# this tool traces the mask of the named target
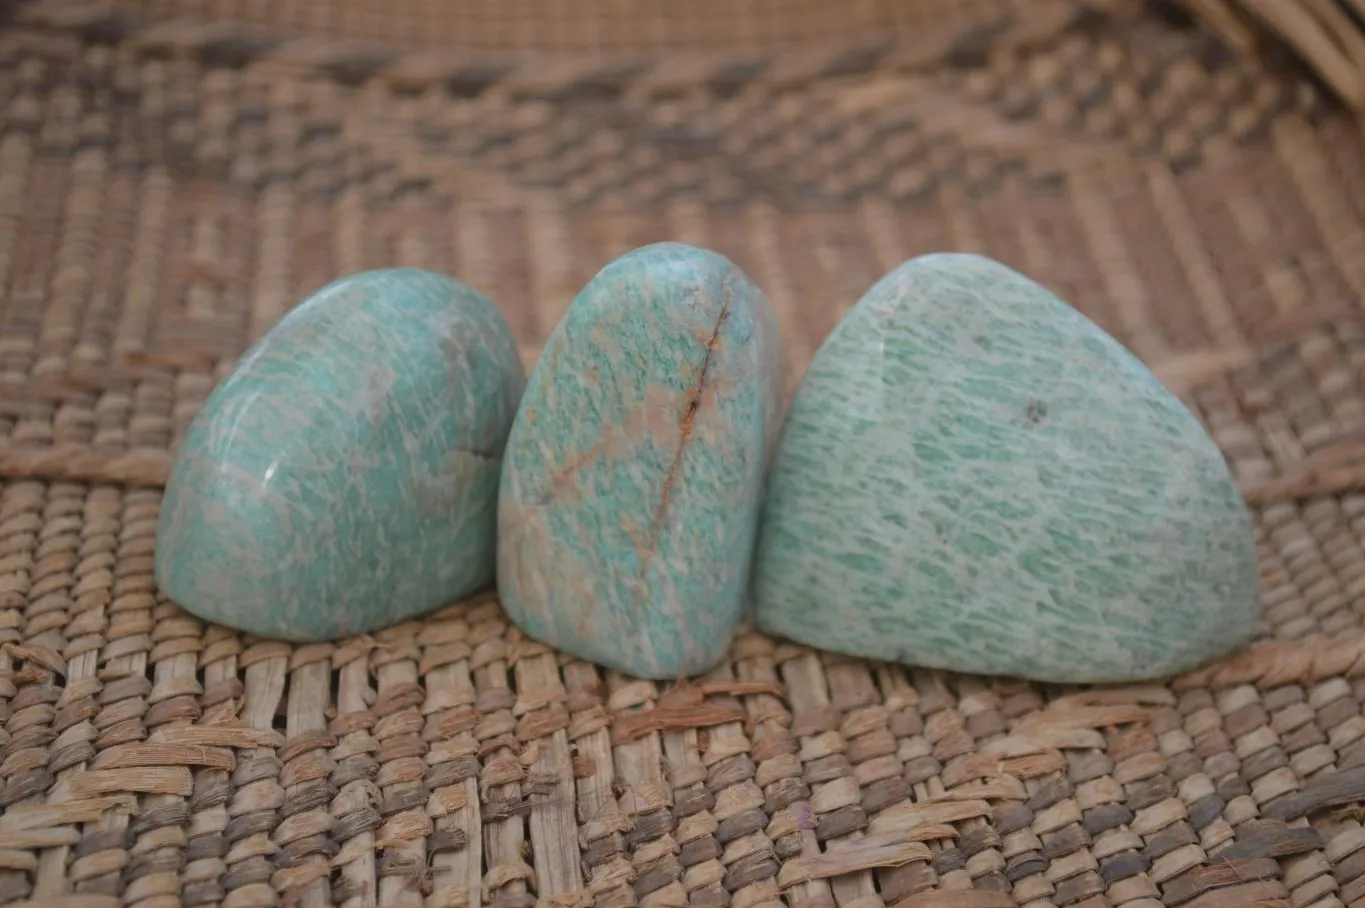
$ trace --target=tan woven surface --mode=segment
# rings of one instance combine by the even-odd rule
[[[124,905],[606,905],[991,906],[1365,905],[1365,494],[1365,175],[1365,135],[1310,89],[1150,16],[1115,23],[1089,16],[1028,49],[1006,43],[922,71],[891,58],[831,71],[769,34],[764,66],[718,82],[713,71],[651,68],[594,82],[592,60],[569,65],[570,79],[450,79],[450,70],[337,69],[334,59],[228,54],[199,38],[172,41],[38,14],[75,5],[28,3],[0,41],[0,900],[72,908]],[[505,311],[529,362],[579,286],[616,253],[667,237],[728,253],[768,292],[782,317],[796,377],[828,329],[882,271],[919,251],[983,250],[1050,284],[1149,361],[1209,425],[1255,505],[1267,603],[1261,644],[1232,660],[1169,684],[1086,692],[859,663],[745,633],[724,668],[683,690],[608,675],[521,638],[488,598],[338,645],[289,647],[202,625],[157,596],[151,570],[158,491],[179,433],[236,355],[300,297],[340,273],[396,263],[448,270],[487,292]],[[206,22],[341,31],[341,4],[225,4]],[[380,30],[434,16],[448,28],[465,4],[356,4]],[[103,7],[184,20],[202,5],[127,1]],[[864,3],[869,29],[899,7]]]
[[[1181,4],[1233,47],[1250,52],[1276,45],[1300,59],[1345,106],[1365,115],[1365,0],[1337,0],[1333,3],[1314,0],[1181,0]]]
[[[467,65],[471,54],[484,53],[504,58],[592,54],[602,59],[625,55],[643,61],[659,55],[700,54],[708,61],[727,56],[731,64],[746,65],[774,50],[806,49],[835,56],[853,50],[913,49],[921,54],[966,53],[1045,37],[1091,13],[1116,7],[1117,0],[849,0],[835,4],[813,0],[577,0],[571,3],[540,0],[288,0],[267,3],[238,0],[33,0],[20,15],[21,21],[83,31],[89,37],[162,44],[211,46],[220,52],[245,49],[252,53],[289,54],[286,44],[312,59],[345,49],[378,53],[375,65],[391,66],[397,57],[454,58],[457,65]]]

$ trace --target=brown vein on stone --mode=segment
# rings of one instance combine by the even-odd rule
[[[592,445],[586,450],[573,458],[564,466],[554,473],[546,484],[546,488],[536,497],[536,503],[543,507],[561,496],[571,485],[578,473],[607,451],[612,440],[609,434]]]
[[[720,335],[731,308],[731,299],[727,297],[723,303],[705,348],[705,352],[697,380],[690,392],[686,408],[679,423],[680,437],[663,484],[659,506],[650,527],[641,556],[640,582],[644,584],[646,571],[654,554],[671,499],[672,489],[677,477],[683,454],[692,436],[716,350],[720,347]]]
[[[571,457],[568,462],[551,476],[534,500],[535,506],[546,507],[571,488],[578,474],[599,457],[611,452],[615,445],[637,434],[649,435],[662,427],[655,424],[652,415],[660,407],[650,400],[652,389],[647,393],[638,413],[615,430],[609,427],[602,438],[581,452]]]

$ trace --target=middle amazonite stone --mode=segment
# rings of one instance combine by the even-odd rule
[[[641,677],[663,679],[699,673],[721,662],[742,610],[761,497],[765,459],[778,427],[781,362],[777,324],[763,295],[735,265],[718,254],[681,244],[666,243],[639,248],[608,265],[580,293],[550,338],[531,376],[508,440],[499,498],[498,589],[507,612],[530,636],[580,657]]]

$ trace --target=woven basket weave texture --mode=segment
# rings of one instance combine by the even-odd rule
[[[0,26],[0,905],[104,906],[720,906],[1198,908],[1365,905],[1365,196],[1365,133],[1317,89],[1143,6],[1092,2],[849,3],[846,18],[827,3],[503,3],[32,0]],[[733,258],[769,294],[784,324],[793,386],[821,340],[873,280],[912,254],[947,249],[986,252],[1050,285],[1147,361],[1209,426],[1255,510],[1266,607],[1259,641],[1241,655],[1170,683],[1083,691],[860,662],[744,632],[720,670],[675,688],[612,675],[520,636],[489,595],[366,637],[304,647],[256,640],[194,620],[158,595],[151,573],[159,490],[186,424],[245,347],[307,293],[342,273],[395,264],[446,270],[486,292],[507,314],[528,365],[578,289],[608,260],[632,247],[669,238],[711,247]]]

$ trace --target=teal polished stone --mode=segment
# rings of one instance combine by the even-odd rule
[[[919,666],[1060,682],[1130,681],[1175,674],[1224,653],[1252,637],[1259,611],[1257,555],[1249,517],[1223,457],[1192,414],[1126,349],[1043,287],[999,263],[973,255],[941,254],[914,259],[887,275],[849,312],[816,354],[789,411],[771,472],[754,573],[757,622],[766,632],[852,655]]]
[[[499,502],[498,590],[507,614],[530,636],[588,660],[640,677],[666,679],[705,671],[723,659],[740,613],[747,584],[767,452],[777,431],[781,364],[777,326],[765,298],[737,267],[716,253],[667,242],[638,249],[607,265],[578,295],[547,343],[532,373],[508,441]]]
[[[490,301],[456,280],[421,270],[393,269],[358,273],[325,287],[293,309],[245,355],[234,373],[216,389],[186,433],[164,498],[158,530],[155,566],[158,584],[171,599],[201,618],[272,638],[307,642],[366,632],[424,613],[491,583],[494,577],[497,485],[504,443],[524,385],[524,373],[508,326]]]

